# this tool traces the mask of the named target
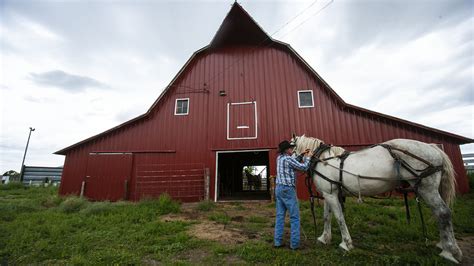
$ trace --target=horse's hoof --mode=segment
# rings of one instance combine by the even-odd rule
[[[339,245],[339,247],[348,252],[349,251],[354,247],[352,245],[348,245],[344,242],[341,242]]]
[[[441,242],[439,242],[436,244],[436,248],[437,247],[442,250],[443,248]]]
[[[459,261],[455,259],[451,253],[447,251],[443,250],[439,255],[444,258],[454,263],[459,264]]]
[[[318,241],[323,244],[326,245],[330,243],[330,239],[328,239],[325,237],[323,236],[325,235],[322,235],[318,238],[317,239]]]

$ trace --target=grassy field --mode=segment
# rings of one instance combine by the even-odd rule
[[[424,208],[425,219],[427,223],[429,240],[425,245],[414,200],[411,201],[412,225],[406,225],[402,199],[395,198],[381,200],[365,199],[365,204],[359,204],[349,198],[346,208],[347,221],[356,249],[346,254],[336,247],[340,241],[339,230],[333,218],[333,242],[326,247],[315,243],[309,204],[301,201],[302,229],[302,249],[295,252],[288,249],[272,249],[272,238],[274,215],[274,205],[268,202],[252,203],[220,203],[204,202],[193,204],[179,204],[164,196],[156,200],[148,200],[137,203],[121,202],[112,203],[106,202],[91,203],[77,197],[59,198],[55,188],[24,188],[14,185],[0,186],[0,259],[2,263],[18,264],[153,264],[332,264],[366,265],[371,264],[404,264],[443,265],[448,263],[437,255],[440,251],[435,247],[438,237],[435,221],[428,210]],[[462,241],[470,238],[472,244],[474,233],[474,193],[458,197],[454,209],[455,235]],[[322,229],[322,206],[317,208],[319,236]]]

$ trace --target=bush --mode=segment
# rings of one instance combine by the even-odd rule
[[[86,207],[89,203],[86,199],[77,197],[78,196],[70,196],[59,205],[59,210],[65,213],[70,213],[77,212]]]
[[[180,210],[180,203],[176,201],[172,200],[172,198],[166,193],[162,193],[158,199],[145,199],[139,202],[139,205],[144,206],[155,209],[155,207],[160,215],[172,213],[178,213]]]
[[[46,198],[42,199],[41,204],[42,206],[47,208],[56,207],[60,205],[64,199],[57,195],[53,195]]]
[[[107,213],[111,211],[113,207],[111,203],[109,201],[105,201],[103,202],[95,202],[90,204],[81,210],[80,211],[81,214],[88,215],[95,215]]]
[[[28,188],[26,187],[20,182],[9,182],[8,184],[2,185],[0,186],[0,190],[10,190],[20,189],[24,189]]]
[[[214,202],[209,200],[205,200],[200,202],[199,203],[197,206],[197,210],[202,211],[209,211],[215,208],[216,207]]]

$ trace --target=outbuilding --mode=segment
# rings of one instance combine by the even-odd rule
[[[82,194],[94,200],[137,200],[147,197],[155,197],[165,192],[182,201],[197,201],[208,197],[213,200],[254,199],[269,198],[269,176],[276,174],[277,145],[281,140],[290,138],[292,133],[316,137],[332,144],[354,150],[396,138],[405,138],[439,144],[450,157],[456,171],[459,191],[465,194],[469,189],[459,145],[474,142],[471,139],[358,107],[345,102],[290,45],[274,39],[265,32],[238,3],[234,3],[211,42],[194,53],[146,113],[99,134],[55,152],[66,157],[59,194]],[[298,182],[298,196],[303,199],[308,197],[304,182]]]

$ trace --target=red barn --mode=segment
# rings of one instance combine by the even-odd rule
[[[469,190],[461,156],[459,144],[472,143],[471,139],[351,105],[345,102],[290,45],[270,38],[239,4],[235,2],[210,44],[196,51],[146,113],[99,134],[56,152],[66,156],[60,191],[61,195],[83,193],[87,197],[97,200],[139,199],[145,197],[153,197],[165,192],[182,201],[198,201],[208,195],[215,200],[261,198],[269,198],[267,176],[276,174],[276,146],[283,139],[288,139],[292,132],[314,136],[333,144],[354,150],[395,138],[408,138],[441,145],[450,157],[456,170],[460,193]],[[267,169],[261,178],[246,177],[243,170],[245,166],[260,166],[256,169]],[[307,197],[303,182],[299,182],[298,195],[302,198]]]

